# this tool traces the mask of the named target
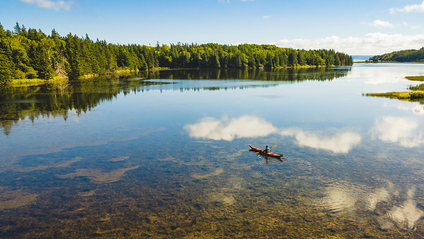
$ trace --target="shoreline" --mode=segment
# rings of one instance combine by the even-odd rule
[[[78,80],[89,80],[100,77],[105,76],[117,76],[141,72],[169,71],[176,70],[193,70],[212,69],[210,68],[178,68],[160,67],[156,67],[151,69],[143,71],[138,70],[118,70],[111,72],[107,72],[100,74],[89,74],[78,77]],[[50,84],[73,81],[65,76],[56,76],[52,78],[54,79],[46,80],[37,78],[31,79],[14,79],[10,82],[6,84],[0,86],[0,88],[9,87],[27,87],[41,85],[46,84]],[[253,70],[276,69],[297,69],[320,68],[325,68],[328,66],[322,65],[318,66],[312,65],[299,65],[295,66],[273,67],[248,67],[240,69],[242,70]],[[224,70],[231,69],[233,68],[215,68],[219,70]],[[328,67],[329,68],[338,67],[333,65]]]
[[[356,61],[358,62],[353,62],[353,64],[357,63],[364,64],[376,64],[393,63],[399,63],[403,64],[401,63],[410,64],[424,64],[424,62],[420,61],[406,62],[390,61],[375,62],[369,61]]]
[[[70,81],[68,77],[64,77],[56,76],[49,80],[45,80],[36,78],[32,79],[14,79],[10,82],[2,86],[0,86],[0,88],[5,86],[20,87],[35,86],[50,83],[55,83],[66,82]],[[78,77],[78,80],[88,80],[102,76],[112,76],[121,75],[140,72],[138,71],[140,70],[119,70],[112,72],[108,72],[101,74],[89,74]]]
[[[361,94],[364,96],[375,97],[382,97],[401,100],[403,101],[418,102],[424,100],[424,84],[420,84],[422,85],[412,86],[408,87],[411,91],[396,92],[376,93],[365,93]],[[404,78],[410,81],[418,81],[423,82],[424,80],[424,76],[405,76]]]

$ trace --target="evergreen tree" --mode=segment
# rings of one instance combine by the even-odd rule
[[[53,48],[55,47],[53,39],[49,39],[45,38],[40,41],[36,48],[36,60],[37,64],[34,68],[38,71],[38,74],[40,78],[48,80],[52,78],[53,78],[54,73],[51,62],[52,52],[53,54]]]
[[[288,58],[288,62],[290,66],[296,66],[298,63],[297,51],[295,50],[291,50],[293,51],[290,51]]]
[[[16,24],[14,28],[14,33],[15,35],[19,35],[21,31],[21,28],[18,22],[16,22]]]
[[[76,36],[72,36],[72,34],[68,34],[67,39],[66,37],[67,51],[67,59],[68,63],[66,66],[66,70],[68,74],[69,79],[78,79],[81,75],[82,77],[83,67],[80,45],[79,42],[79,38]]]
[[[298,64],[302,66],[305,65],[306,61],[305,63],[305,56],[303,52],[304,51],[299,51],[298,56]]]
[[[333,56],[329,54],[329,56],[328,54],[325,60],[325,63],[327,67],[329,67],[333,65],[334,65],[334,58]]]
[[[6,38],[6,33],[0,21],[0,39],[5,38]]]
[[[340,59],[338,55],[337,56],[336,54],[334,63],[336,66],[340,66],[341,64],[341,63]]]
[[[2,51],[0,48],[0,84],[5,84],[12,80],[12,76],[10,60],[7,57]]]

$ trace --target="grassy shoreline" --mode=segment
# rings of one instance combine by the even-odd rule
[[[70,81],[68,77],[62,77],[56,76],[49,80],[40,79],[36,78],[32,79],[14,79],[10,82],[4,86],[21,87],[35,86],[49,83],[58,83],[66,81]],[[111,75],[120,75],[127,74],[135,72],[138,72],[138,70],[117,70],[113,72],[109,72],[102,74],[90,74],[84,75],[79,77],[78,80],[89,80],[101,76],[106,75],[104,76]]]
[[[69,81],[69,77],[61,77],[57,76],[49,80],[40,79],[36,78],[32,79],[14,79],[10,82],[4,85],[0,85],[0,88],[5,86],[18,87],[24,87],[35,86],[50,83],[57,83]],[[102,74],[90,74],[84,75],[79,77],[78,80],[90,80],[99,77],[103,76],[122,75],[134,73],[138,73],[140,70],[134,70],[122,69],[111,72],[107,72]],[[315,68],[328,67],[323,65],[318,66],[314,65],[297,65],[295,66],[273,67],[271,69],[290,69],[311,68]],[[180,68],[158,67],[147,70],[149,72],[159,71],[176,70],[199,70],[199,68]],[[261,68],[245,68],[248,69],[257,69],[261,70],[266,68],[259,67]],[[226,68],[217,68],[220,69],[228,69]],[[335,67],[334,65],[330,67]]]
[[[380,97],[382,97],[396,99],[404,101],[409,101],[413,102],[422,101],[424,100],[424,84],[417,86],[410,86],[409,89],[413,91],[403,92],[396,92],[376,93],[369,93],[363,94],[363,96]],[[424,76],[405,76],[405,79],[412,81],[424,81]]]
[[[401,100],[407,100],[424,99],[424,91],[420,90],[414,90],[416,91],[404,92],[395,92],[377,93],[369,93],[365,94],[366,96],[377,97],[395,98]]]
[[[424,76],[406,76],[405,78],[411,81],[424,81]]]

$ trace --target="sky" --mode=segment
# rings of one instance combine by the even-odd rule
[[[419,49],[424,46],[424,1],[418,0],[357,0],[353,1],[333,0],[323,0],[319,1],[305,0],[290,1],[282,0],[1,0],[0,11],[0,22],[5,29],[13,30],[16,21],[27,28],[40,29],[49,35],[54,28],[61,35],[73,34],[81,37],[88,34],[91,39],[105,40],[110,43],[119,44],[137,44],[146,45],[188,43],[214,43],[234,45],[243,43],[262,44],[274,44],[280,47],[289,47],[297,49],[332,49],[352,55],[376,55],[404,49]]]

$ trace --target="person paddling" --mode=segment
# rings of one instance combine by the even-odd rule
[[[268,154],[271,150],[268,145],[266,145],[265,152],[266,153]]]

